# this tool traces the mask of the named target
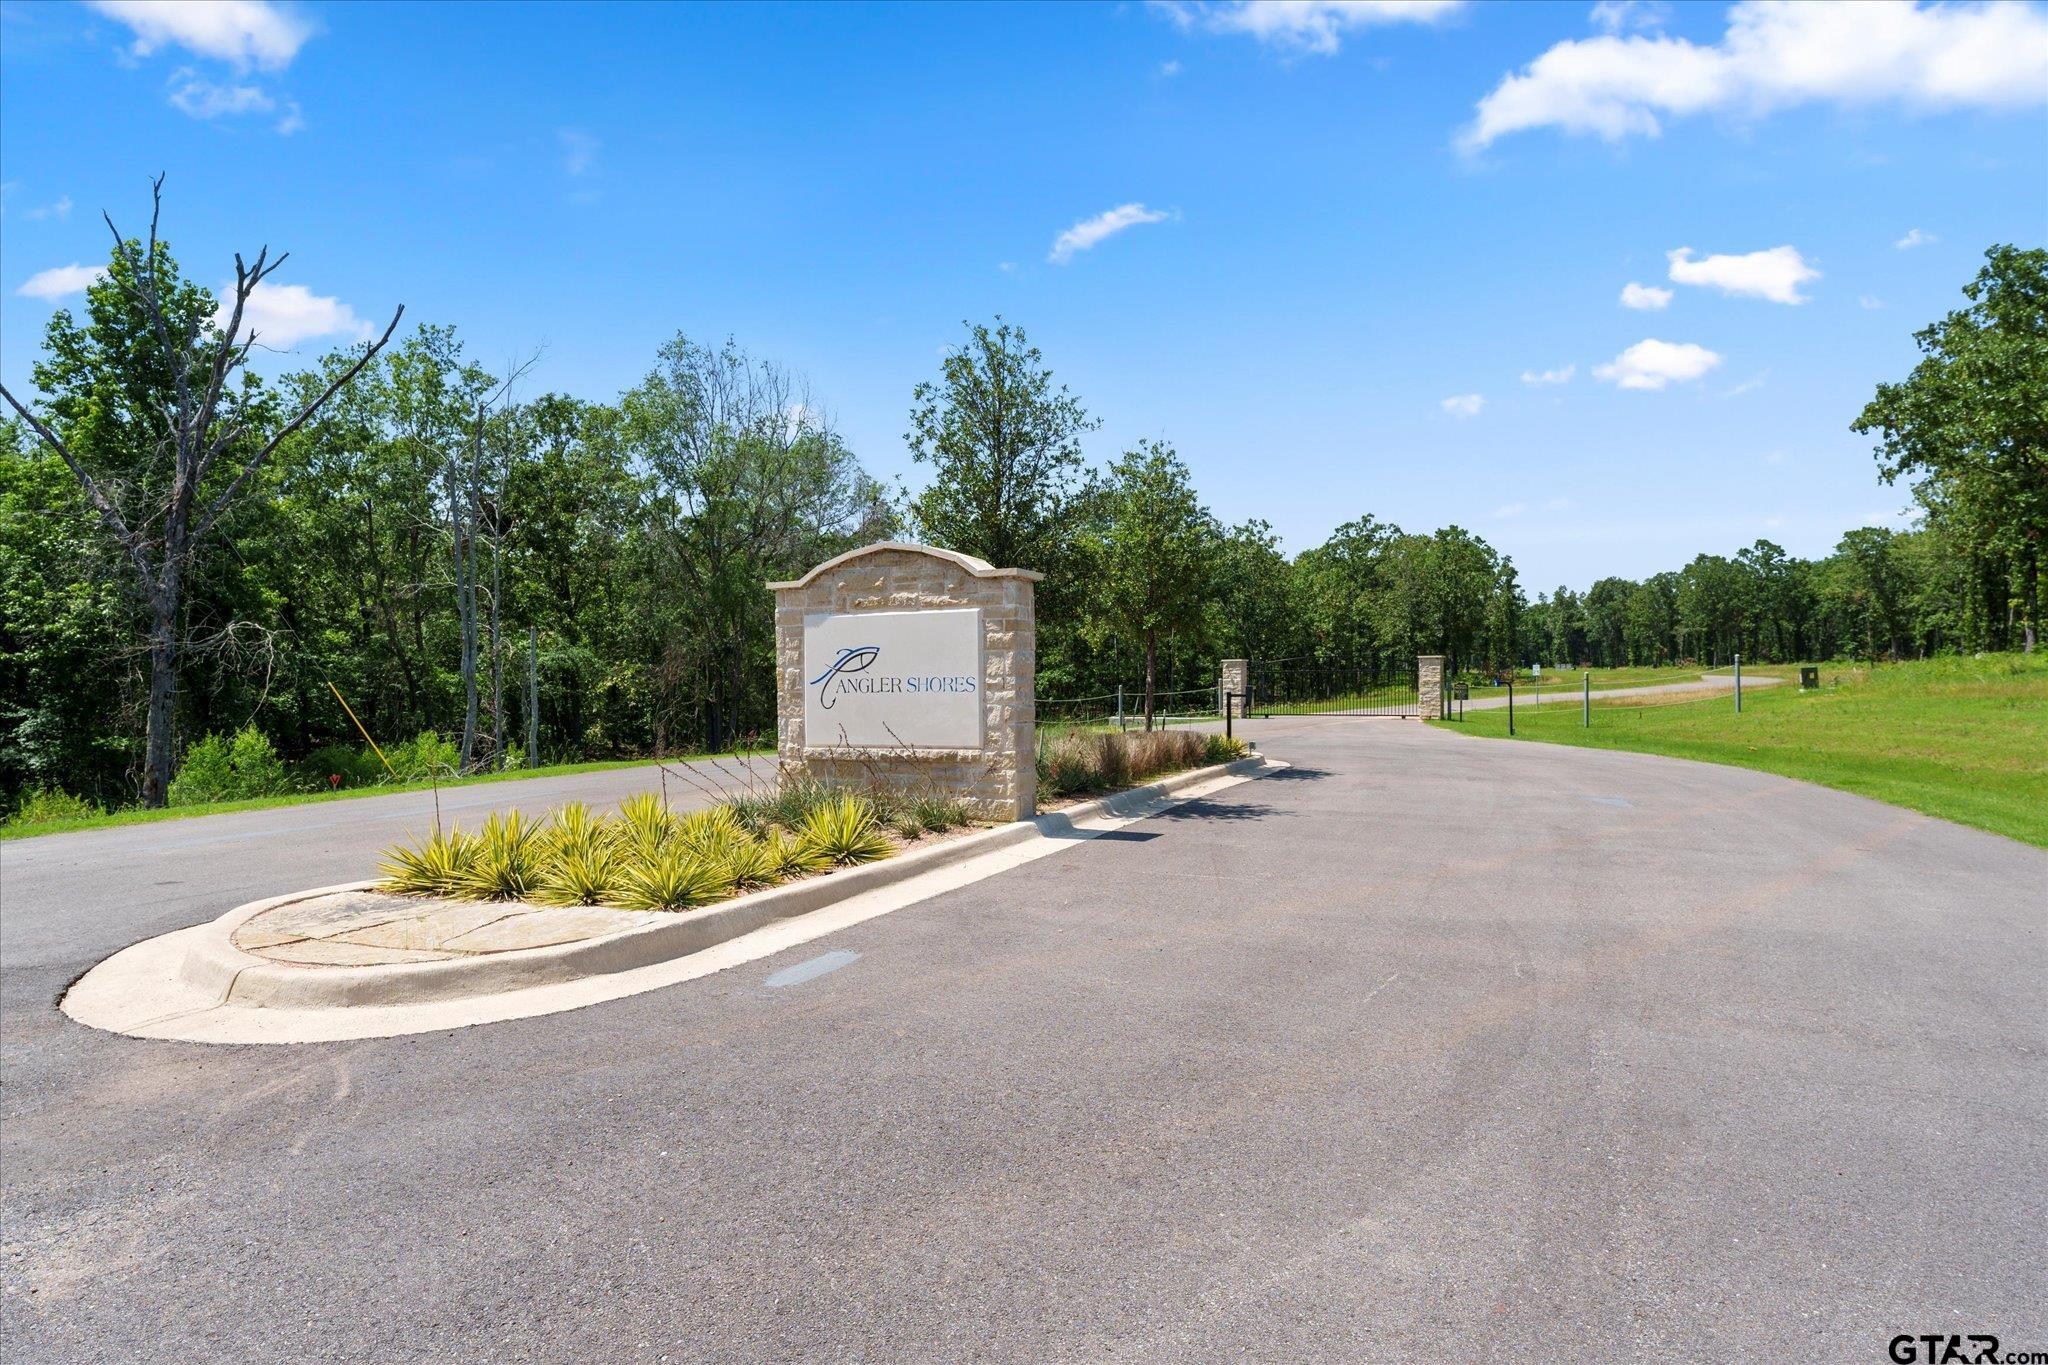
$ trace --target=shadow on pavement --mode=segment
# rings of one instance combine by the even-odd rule
[[[1216,802],[1197,798],[1168,810],[1153,818],[1170,821],[1205,820],[1242,822],[1289,814],[1263,802]]]
[[[1305,765],[1298,764],[1258,774],[1256,780],[1264,782],[1276,782],[1314,780],[1326,778],[1332,775],[1329,771]]]

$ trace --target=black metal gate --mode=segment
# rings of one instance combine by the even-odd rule
[[[1249,680],[1250,696],[1241,713],[1254,716],[1323,715],[1412,717],[1419,714],[1416,665],[1335,665],[1306,660],[1259,661],[1252,661]]]

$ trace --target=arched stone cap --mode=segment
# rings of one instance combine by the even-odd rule
[[[1033,582],[1042,580],[1044,575],[1040,572],[1018,568],[997,568],[980,559],[947,549],[912,543],[891,541],[874,543],[848,551],[820,564],[797,580],[767,583],[769,589],[778,591],[805,587],[824,574],[856,560],[882,552],[905,552],[924,555],[951,563],[977,578],[988,579],[1020,579]]]

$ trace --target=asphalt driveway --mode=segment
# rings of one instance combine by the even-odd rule
[[[19,1360],[1003,1359],[1880,1358],[1897,1332],[1996,1332],[2008,1347],[2046,1347],[2046,852],[1849,796],[1753,773],[1630,754],[1487,742],[1399,721],[1294,719],[1244,727],[1295,767],[749,967],[582,1011],[447,1033],[283,1049],[144,1042],[87,1031],[49,1007],[66,980],[127,939],[213,914],[188,900],[163,913],[81,861],[72,897],[54,872],[21,895],[14,845],[0,846],[8,943],[4,998],[4,1343]],[[221,876],[273,875],[293,851],[261,836],[208,854]]]

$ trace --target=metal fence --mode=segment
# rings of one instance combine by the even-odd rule
[[[1091,728],[1125,730],[1145,728],[1143,687],[1124,687],[1112,692],[1077,698],[1053,699],[1041,698],[1036,701],[1037,723],[1040,728]],[[1221,719],[1221,697],[1218,687],[1154,692],[1154,726],[1211,722]]]
[[[1295,715],[1412,716],[1418,714],[1418,683],[1415,665],[1336,665],[1307,660],[1253,661],[1250,671],[1250,694],[1240,713],[1265,717]]]

